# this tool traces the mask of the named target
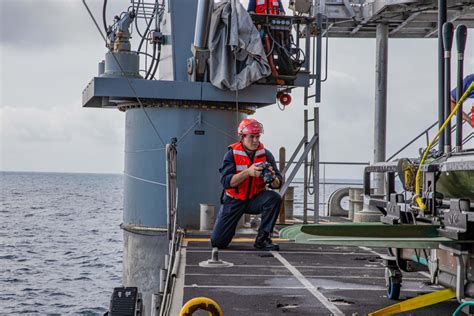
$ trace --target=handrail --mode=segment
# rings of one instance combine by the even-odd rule
[[[324,162],[325,161],[321,162],[318,164],[325,165],[366,165],[366,166],[370,165],[370,162],[362,162],[344,161],[328,161]],[[290,165],[291,164],[297,164],[297,162],[291,161],[285,161],[285,165],[285,169],[289,169],[286,166]],[[277,160],[276,159],[276,163],[278,163],[281,161]]]
[[[470,134],[466,136],[462,143],[462,145],[464,145],[472,139],[474,139],[474,132],[471,132]]]
[[[303,152],[303,153],[299,159],[296,166],[295,166],[290,175],[283,185],[279,192],[281,196],[284,196],[288,188],[295,176],[298,171],[304,160],[307,156],[310,150],[311,150],[315,143],[318,138],[318,135],[313,135],[313,136]]]
[[[306,140],[305,141],[305,137],[304,136],[293,153],[288,162],[286,162],[285,167],[281,172],[282,176],[284,177],[286,173],[291,165],[291,164],[296,163],[294,160],[296,156],[299,152],[301,148],[304,144]],[[279,161],[276,162],[279,163]]]
[[[438,125],[438,121],[434,122],[434,123],[424,130],[400,149],[389,157],[385,162],[389,162],[408,147],[420,138],[425,135],[426,135],[427,141],[427,145],[429,141],[429,137],[428,132],[434,127]],[[453,125],[451,129],[451,134],[455,131],[457,126]],[[463,140],[463,144],[470,140],[467,140],[466,142],[466,138],[471,137],[472,133]],[[439,139],[432,145],[435,146],[439,143]],[[463,121],[463,126],[466,122],[467,121]],[[469,113],[468,116],[471,117],[471,113]]]
[[[453,125],[451,129],[451,134],[453,134],[456,130],[456,128],[457,130],[456,125]],[[436,146],[439,142],[439,138],[435,141],[434,146]],[[463,121],[463,126],[466,122],[467,121]],[[469,115],[470,117],[470,112]]]
[[[409,146],[419,139],[421,137],[428,134],[427,133],[434,127],[437,126],[438,122],[437,121],[435,122],[423,131],[410,141],[400,149],[386,160],[387,163],[404,150]]]

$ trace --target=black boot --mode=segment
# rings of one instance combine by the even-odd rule
[[[277,251],[279,250],[279,246],[275,244],[273,244],[270,237],[270,233],[266,232],[259,232],[257,236],[254,244],[254,248],[267,251]]]

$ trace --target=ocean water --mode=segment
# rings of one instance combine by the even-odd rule
[[[122,175],[46,173],[19,173],[1,172],[0,180],[0,315],[21,313],[32,314],[102,314],[106,311],[113,287],[121,285],[122,259],[122,232],[118,226],[122,219]]]
[[[107,311],[113,287],[121,286],[122,264],[122,232],[119,226],[122,221],[123,175],[97,174],[0,172],[0,314],[74,314],[101,315]],[[302,214],[302,201],[303,191],[302,184],[296,184],[294,214]],[[344,185],[329,185],[320,189],[321,200],[328,197],[333,190]],[[320,206],[320,215],[324,214],[324,205]]]

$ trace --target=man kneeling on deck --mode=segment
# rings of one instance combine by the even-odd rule
[[[221,182],[225,191],[221,200],[222,205],[218,214],[211,238],[212,247],[225,248],[230,243],[235,233],[236,227],[243,214],[262,214],[261,224],[254,244],[255,248],[263,250],[279,250],[279,246],[271,242],[271,235],[279,213],[281,198],[277,192],[266,190],[267,186],[262,176],[264,170],[261,166],[262,162],[267,162],[271,165],[267,169],[272,173],[267,185],[274,190],[282,186],[282,177],[276,165],[274,157],[260,142],[260,136],[263,132],[263,125],[254,119],[244,119],[239,125],[238,130],[241,140],[229,146],[229,150],[224,157],[223,166],[219,169],[222,175]]]

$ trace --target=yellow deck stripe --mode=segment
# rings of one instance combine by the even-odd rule
[[[446,289],[430,293],[412,298],[368,314],[370,316],[392,315],[397,314],[403,312],[409,311],[432,305],[449,300],[456,297],[456,292],[451,289]]]

